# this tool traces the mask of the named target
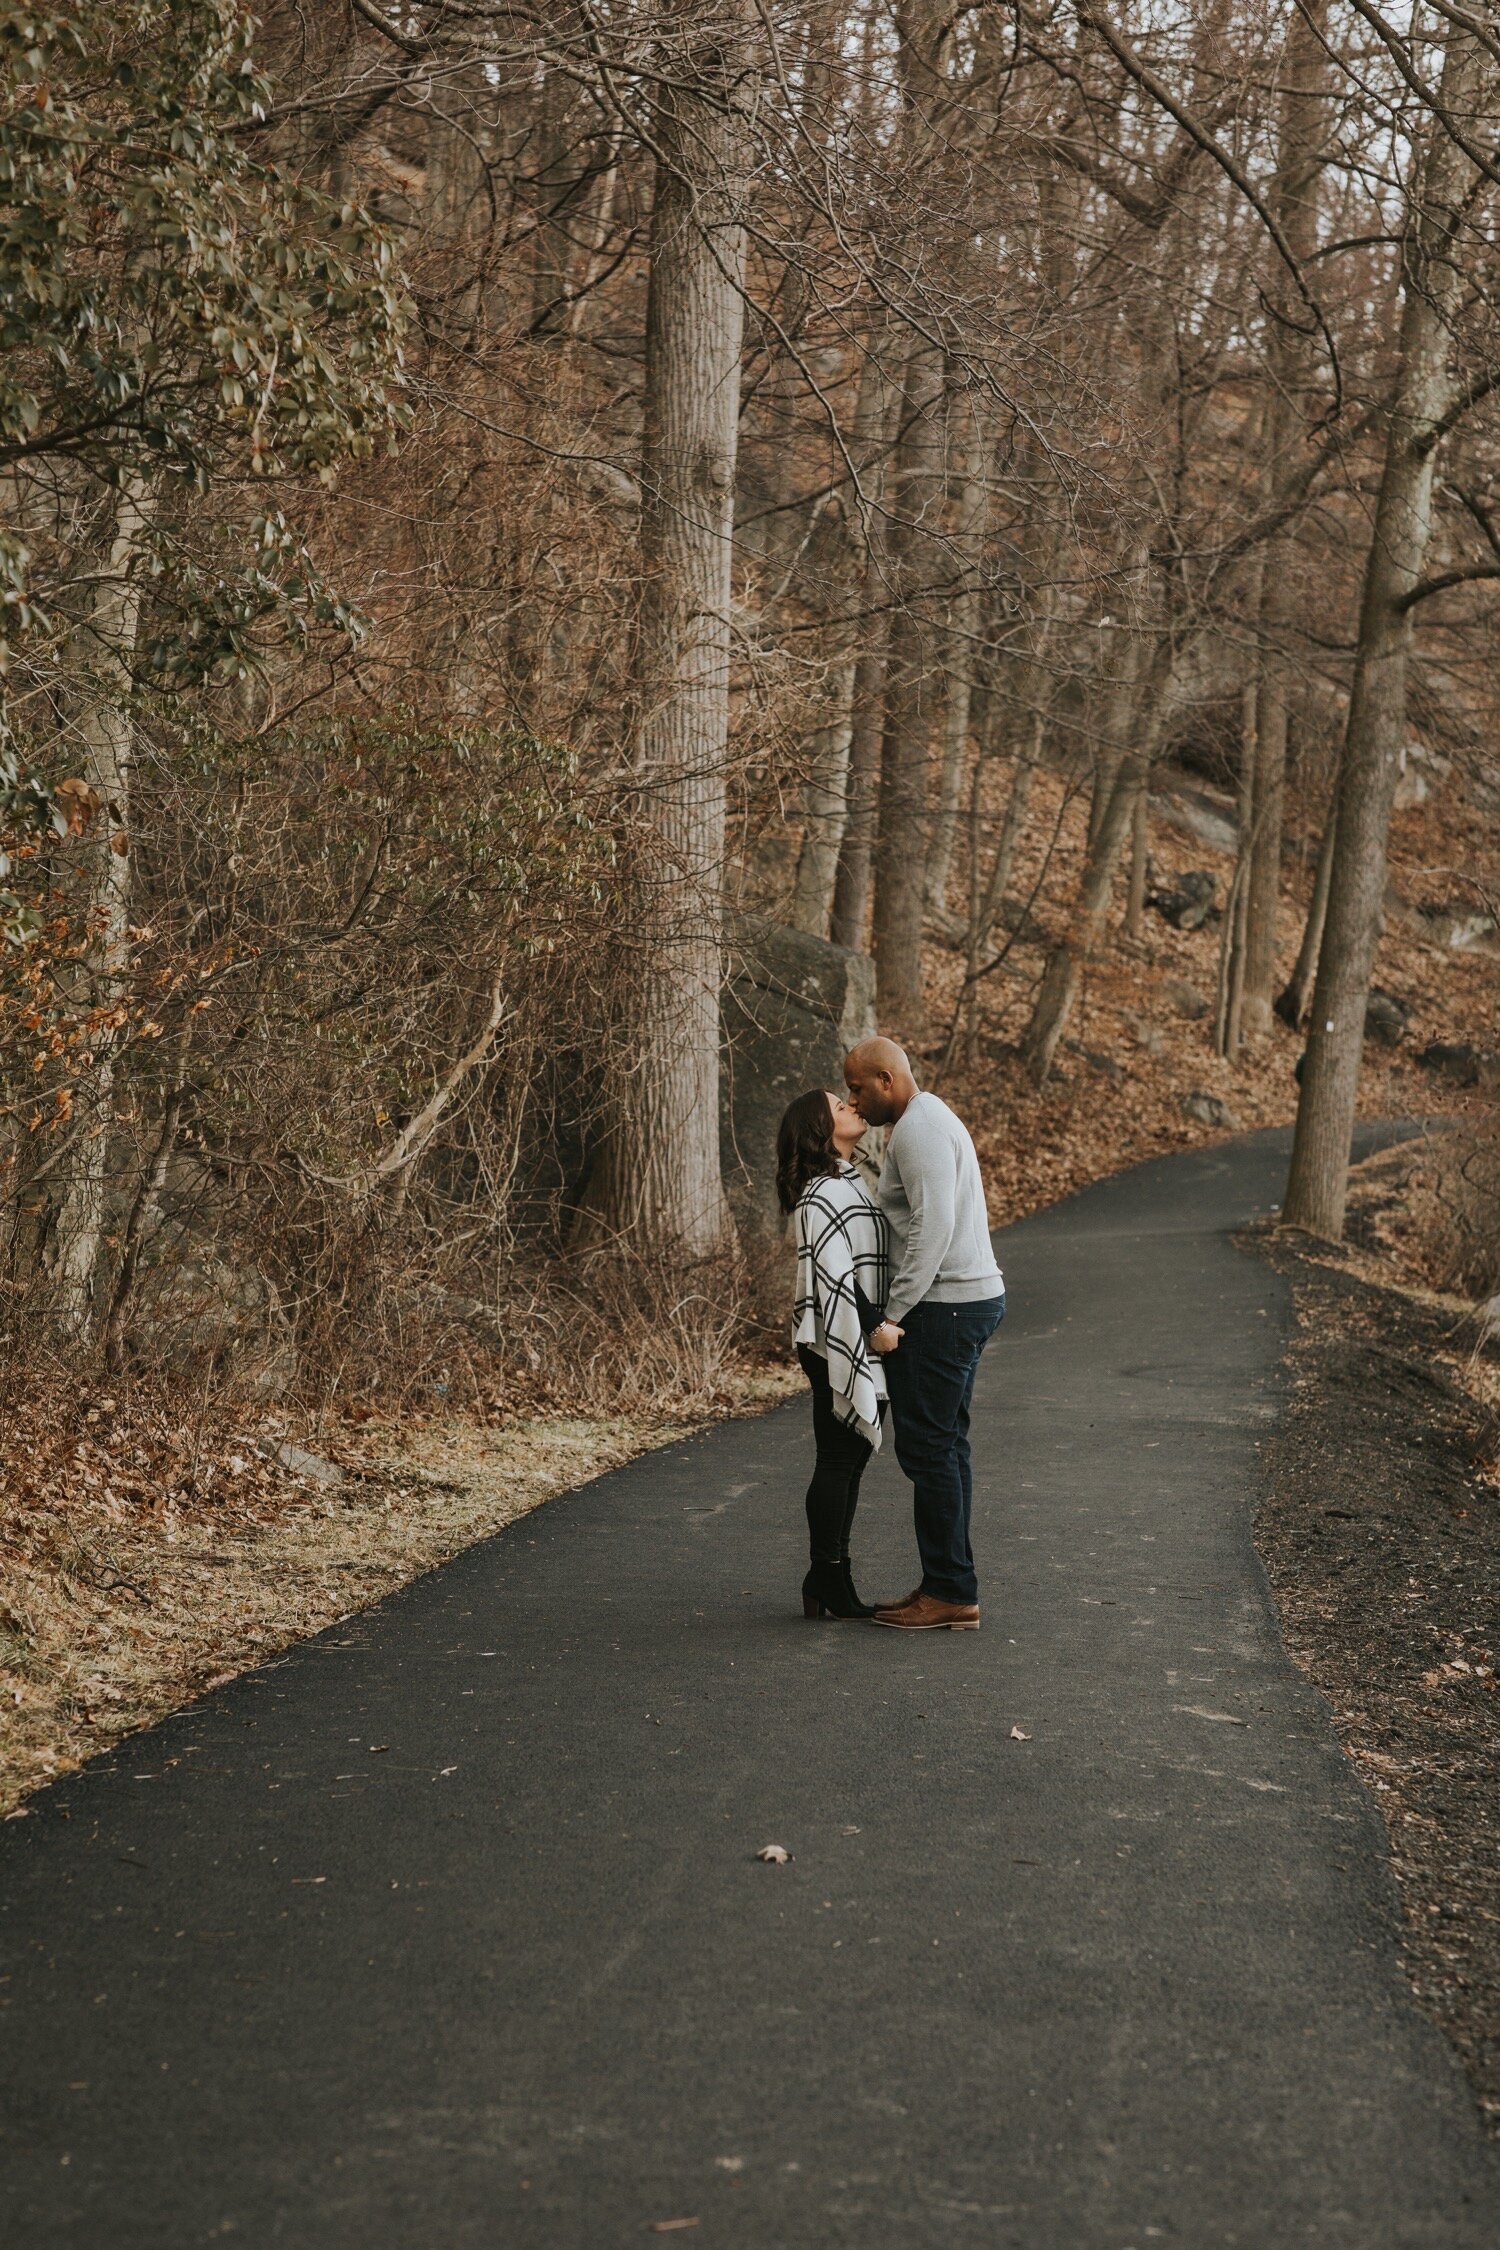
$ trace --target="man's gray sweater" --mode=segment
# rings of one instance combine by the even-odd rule
[[[941,1303],[978,1302],[1002,1296],[1004,1284],[991,1247],[984,1193],[976,1154],[968,1131],[951,1109],[934,1094],[918,1091],[891,1132],[878,1187],[878,1202],[892,1229],[893,1276],[885,1316],[899,1325],[910,1308],[925,1300]]]

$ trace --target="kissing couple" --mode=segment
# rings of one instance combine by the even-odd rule
[[[891,1040],[876,1037],[853,1048],[844,1061],[847,1096],[819,1088],[796,1097],[782,1118],[777,1141],[777,1196],[793,1227],[799,1257],[793,1340],[811,1388],[816,1459],[805,1501],[812,1561],[802,1589],[805,1616],[865,1620],[902,1630],[979,1629],[978,1585],[971,1544],[970,1410],[979,1359],[1005,1313],[1004,1281],[993,1255],[979,1165],[968,1130],[943,1100],[918,1088],[905,1052]],[[881,1441],[889,1403],[897,1460],[911,1483],[922,1580],[904,1600],[872,1606],[860,1601],[851,1576],[850,1539],[863,1471]],[[853,1158],[869,1127],[890,1127],[884,1160],[872,1195]]]

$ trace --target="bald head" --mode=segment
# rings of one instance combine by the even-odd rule
[[[846,1068],[856,1066],[864,1070],[877,1070],[893,1075],[900,1073],[911,1076],[909,1059],[905,1051],[894,1041],[884,1036],[875,1036],[861,1042],[850,1051],[846,1059]]]
[[[889,1038],[875,1037],[859,1043],[845,1058],[844,1073],[852,1104],[870,1125],[888,1125],[897,1122],[918,1090],[906,1052]]]

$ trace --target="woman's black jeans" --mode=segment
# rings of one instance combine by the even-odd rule
[[[798,1347],[798,1357],[811,1386],[816,1456],[814,1472],[805,1497],[812,1564],[833,1565],[848,1559],[851,1529],[858,1502],[860,1480],[874,1449],[860,1433],[837,1416],[825,1358],[804,1345]]]

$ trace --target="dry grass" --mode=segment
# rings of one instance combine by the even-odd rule
[[[345,1473],[335,1489],[266,1459],[275,1428],[246,1429],[222,1419],[197,1431],[193,1479],[143,1501],[111,1465],[137,1451],[132,1438],[163,1401],[85,1403],[85,1427],[96,1433],[70,1448],[71,1474],[24,1502],[12,1467],[0,1541],[0,1811],[13,1818],[26,1793],[248,1667],[367,1606],[557,1494],[700,1425],[709,1416],[637,1411],[604,1416],[543,1415],[488,1428],[476,1422],[426,1422],[402,1431],[369,1423],[324,1442]],[[775,1402],[801,1383],[794,1370],[722,1368],[719,1411],[749,1412]]]
[[[1487,1291],[1493,1278],[1494,1243],[1500,1231],[1500,1206],[1490,1206],[1482,1253],[1476,1263],[1474,1212],[1467,1190],[1475,1175],[1493,1178],[1497,1151],[1497,1121],[1491,1104],[1473,1100],[1448,1129],[1398,1144],[1365,1160],[1351,1171],[1347,1240],[1328,1254],[1308,1245],[1308,1261],[1329,1263],[1439,1316],[1448,1341],[1436,1354],[1462,1388],[1489,1415],[1493,1429],[1500,1435],[1500,1359],[1483,1298],[1476,1300],[1474,1286]],[[1500,1476],[1500,1460],[1492,1446],[1485,1473]]]

